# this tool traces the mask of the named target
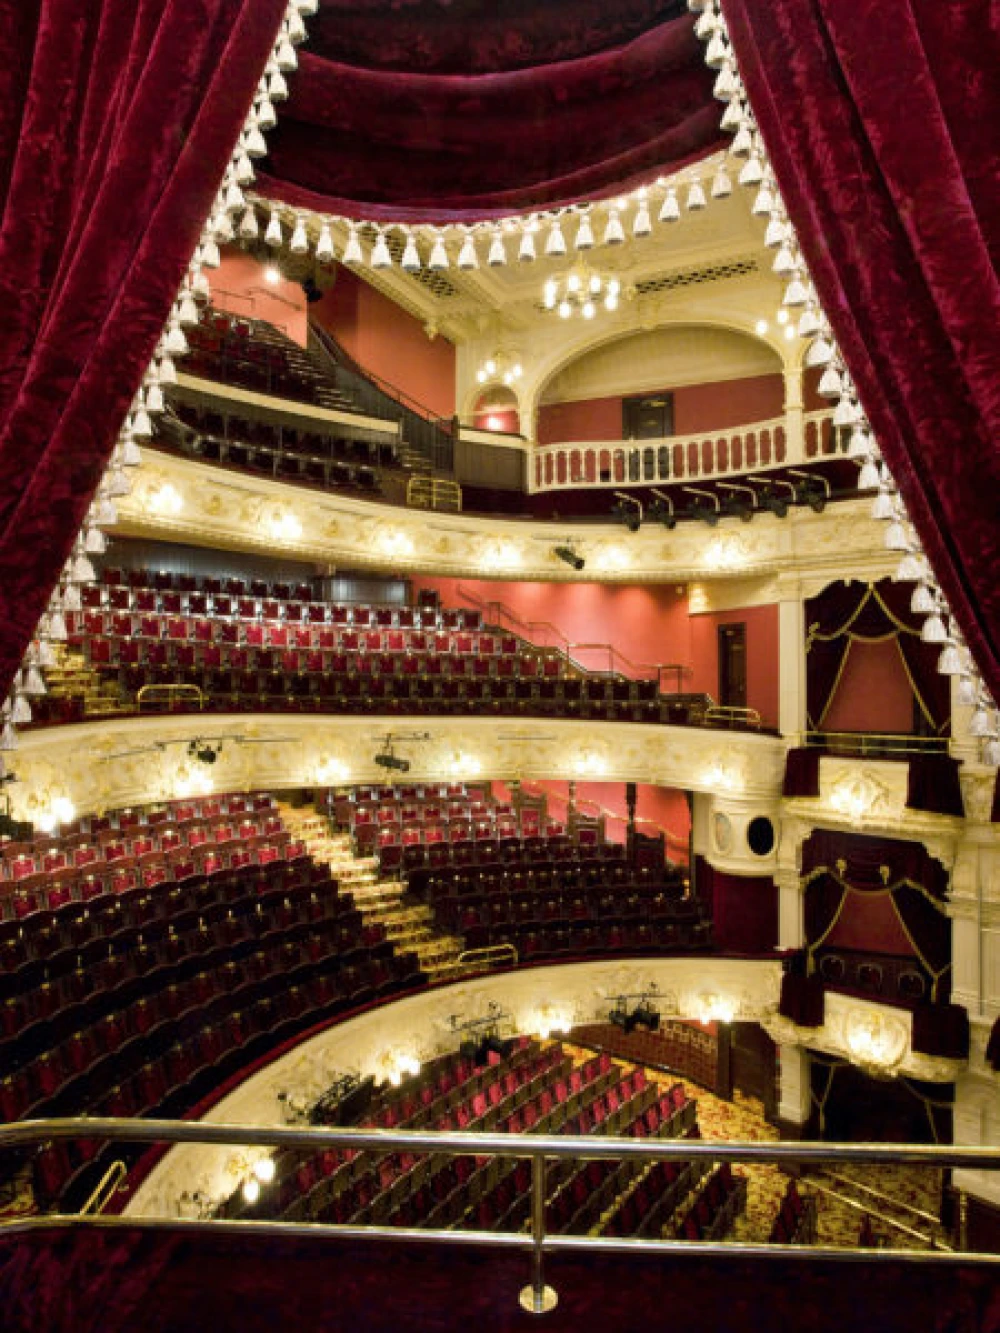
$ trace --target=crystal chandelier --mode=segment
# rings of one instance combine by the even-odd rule
[[[561,318],[568,319],[577,314],[587,320],[594,318],[599,309],[612,313],[618,308],[621,295],[621,284],[619,279],[601,274],[582,261],[578,261],[562,277],[550,277],[543,287],[543,302],[545,309],[556,312]]]

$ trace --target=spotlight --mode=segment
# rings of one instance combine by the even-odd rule
[[[553,549],[553,554],[562,561],[571,566],[574,570],[579,571],[585,567],[585,562],[584,558],[577,554],[572,546],[558,546]]]
[[[644,1026],[648,1031],[653,1032],[659,1030],[660,1020],[660,1012],[652,1007],[648,1000],[643,999],[633,1012],[633,1020],[636,1026]]]
[[[725,503],[725,510],[727,514],[738,516],[744,523],[752,520],[757,497],[752,487],[723,482],[719,482],[719,487],[729,493]],[[749,496],[749,503],[745,500],[741,496]]]
[[[215,745],[195,739],[191,741],[188,747],[188,756],[205,765],[212,765],[216,762],[222,747],[221,741]]]
[[[608,1015],[609,1021],[627,1034],[639,1027],[645,1028],[651,1032],[658,1031],[660,1023],[660,1011],[652,1006],[649,993],[644,993],[638,996],[618,995]],[[629,999],[638,999],[634,1008],[630,1009]]]
[[[323,294],[313,278],[308,276],[301,284],[307,303],[311,304],[320,300]]]
[[[410,762],[394,755],[390,750],[379,753],[374,756],[374,763],[378,766],[385,769],[404,773],[409,771],[410,767]]]
[[[612,509],[612,513],[617,520],[623,522],[629,531],[635,533],[640,529],[643,516],[643,505],[638,499],[623,492],[616,491],[614,494],[618,502]]]
[[[711,527],[717,526],[720,518],[721,510],[719,498],[715,493],[692,487],[683,487],[685,491],[701,498],[693,504],[690,511],[692,517],[703,520]],[[709,503],[701,503],[702,499]]]
[[[801,479],[795,490],[795,499],[798,504],[807,504],[815,513],[823,513],[830,495],[830,483],[825,477],[805,472],[795,469],[789,469],[789,474]]]
[[[673,502],[669,496],[654,488],[651,492],[656,499],[648,509],[649,516],[653,521],[662,522],[665,528],[671,530],[676,527],[677,519],[675,514]]]
[[[783,519],[788,514],[789,500],[776,489],[779,485],[788,487],[792,501],[796,494],[795,486],[781,478],[769,478],[753,475],[749,475],[747,480],[762,486],[763,490],[757,493],[757,504],[759,509],[768,511]]]

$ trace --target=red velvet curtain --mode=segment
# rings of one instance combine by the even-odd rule
[[[997,519],[1000,423],[1000,173],[996,172],[1000,131],[1000,10],[988,0],[723,0],[723,8],[754,112],[821,300],[910,515],[993,697],[1000,699],[1000,529]]]
[[[0,8],[0,309],[0,686],[6,690],[72,546],[193,250],[280,24],[286,0],[38,0]]]
[[[620,191],[630,183],[699,158],[722,144],[719,109],[690,13],[676,0],[546,0],[519,0],[499,6],[476,0],[414,0],[405,4],[325,0],[300,57],[300,68],[269,145],[263,191],[295,204],[356,216],[443,221],[480,218]]]

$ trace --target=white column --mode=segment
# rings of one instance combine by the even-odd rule
[[[786,366],[784,373],[784,404],[786,443],[786,461],[794,466],[805,461],[803,394],[803,371],[801,366]]]
[[[810,1078],[810,1063],[808,1053],[804,1048],[794,1044],[780,1044],[779,1049],[780,1081],[778,1115],[783,1124],[801,1126],[808,1121],[811,1109]]]
[[[793,577],[779,579],[779,727],[782,734],[794,744],[801,744],[806,727],[805,617],[803,595],[798,579]]]
[[[779,895],[779,912],[778,949],[783,950],[803,948],[805,942],[803,892],[798,872],[782,868],[775,877]]]

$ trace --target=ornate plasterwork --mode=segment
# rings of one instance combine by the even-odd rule
[[[785,746],[777,737],[727,732],[723,741],[712,730],[627,723],[538,718],[354,716],[302,714],[193,714],[126,718],[25,732],[16,759],[17,780],[10,788],[14,813],[28,819],[32,800],[47,809],[54,797],[67,796],[80,814],[178,797],[193,765],[186,750],[191,739],[222,740],[222,750],[208,774],[217,790],[266,789],[382,782],[385,774],[373,761],[387,734],[393,735],[396,752],[410,761],[410,781],[441,780],[469,777],[539,780],[545,778],[631,780],[702,792],[712,790],[713,773],[724,761],[741,795],[752,801],[773,801],[780,794]]]
[[[966,1066],[967,1062],[928,1056],[912,1051],[912,1016],[908,1011],[829,991],[825,994],[825,1024],[817,1029],[799,1027],[783,1015],[775,1015],[765,1020],[764,1025],[774,1040],[782,1044],[794,1044],[815,1049],[860,1065],[872,1072],[884,1077],[904,1075],[934,1082],[952,1082]]]
[[[455,1024],[491,1013],[490,1006],[500,1006],[506,1031],[537,1034],[555,1019],[562,1025],[591,1022],[606,1017],[616,995],[644,993],[655,987],[662,1014],[700,1018],[707,993],[729,1000],[736,1018],[762,1020],[775,1013],[780,989],[781,966],[776,962],[698,958],[673,960],[658,958],[572,964],[469,979],[418,994],[327,1029],[261,1070],[213,1107],[205,1119],[213,1123],[272,1125],[285,1124],[288,1099],[311,1104],[344,1071],[384,1079],[391,1070],[410,1058],[423,1061],[457,1048],[460,1039]],[[239,1182],[241,1150],[186,1144],[170,1151],[142,1186],[126,1210],[129,1215],[178,1216],[180,1195],[194,1192],[217,1201],[229,1195]]]
[[[631,583],[759,578],[798,569],[826,582],[833,577],[868,577],[884,553],[879,525],[869,518],[864,501],[843,502],[819,514],[797,509],[784,520],[762,514],[750,525],[726,518],[715,528],[686,522],[670,533],[651,523],[632,535],[619,525],[530,522],[412,510],[286,484],[147,450],[132,493],[120,502],[118,532],[242,550],[258,550],[336,566],[386,568],[470,577],[515,577],[534,580]],[[578,574],[553,554],[554,547],[571,539],[588,563]],[[163,504],[164,487],[169,487],[170,504]]]

